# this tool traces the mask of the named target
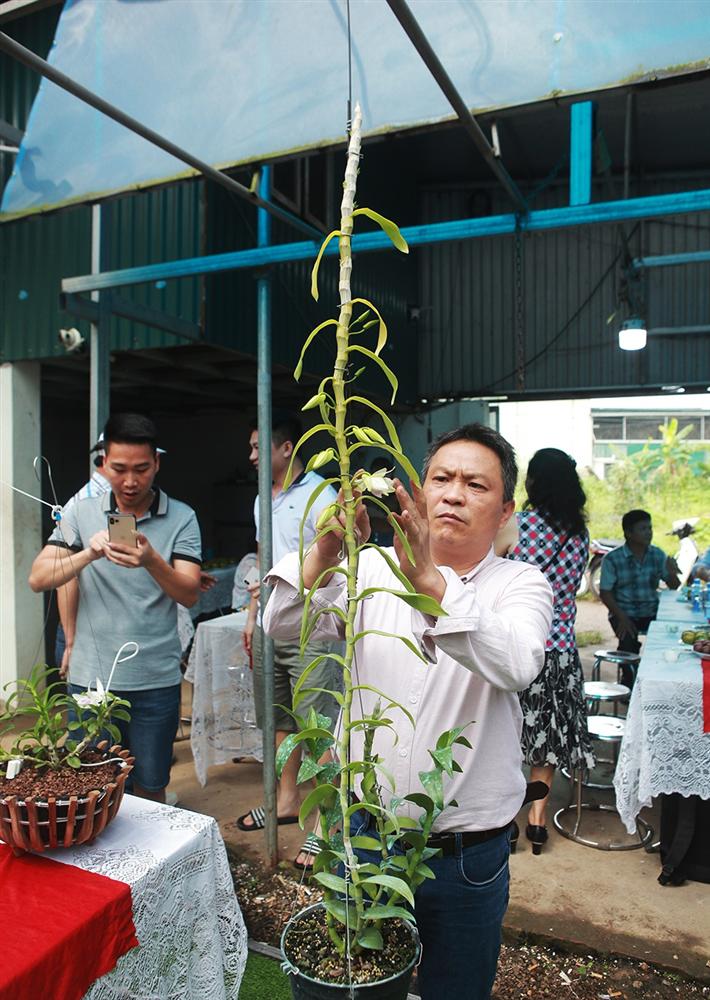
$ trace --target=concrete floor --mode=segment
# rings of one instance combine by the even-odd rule
[[[551,838],[540,856],[535,857],[522,834],[516,855],[511,858],[511,897],[505,923],[510,933],[529,933],[578,948],[630,956],[679,970],[710,982],[710,885],[688,881],[683,887],[661,887],[656,881],[660,868],[659,854],[648,854],[643,849],[614,853],[586,848],[557,834],[550,821],[554,811],[568,802],[568,782],[558,774],[554,782],[548,824]],[[208,786],[201,788],[195,777],[188,740],[176,744],[177,759],[171,785],[184,807],[216,816],[226,842],[262,861],[266,858],[263,834],[241,832],[231,825],[233,819],[261,801],[261,764],[245,762],[210,769]],[[600,631],[604,644],[615,646],[602,605],[585,600],[579,604],[578,629]],[[585,817],[585,831],[592,836],[601,831],[619,841],[632,841],[616,818],[601,814],[602,823],[592,815]],[[279,827],[279,851],[285,863],[295,858],[304,835],[297,825]],[[586,671],[590,669],[595,643],[581,652]],[[659,827],[659,816],[654,809],[646,817],[656,831]],[[598,801],[613,804],[612,794],[598,791]],[[526,818],[524,809],[517,820],[523,831]]]

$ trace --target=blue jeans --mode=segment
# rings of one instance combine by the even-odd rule
[[[502,922],[509,900],[509,860],[510,830],[484,843],[462,848],[457,836],[455,854],[431,859],[426,862],[437,878],[425,880],[415,893],[415,916],[422,943],[422,957],[418,972],[421,1000],[488,1000],[495,980],[501,941]],[[358,858],[377,863],[379,856],[372,852],[357,850]]]
[[[131,792],[134,782],[145,790],[155,792],[162,790],[169,784],[174,741],[179,721],[180,684],[154,689],[113,692],[131,703],[129,711],[131,718],[129,722],[115,720],[121,734],[120,745],[130,750],[135,759],[134,768],[126,784],[126,790]],[[70,694],[80,693],[87,688],[69,683],[67,687]],[[72,734],[77,739],[81,738],[76,734]]]

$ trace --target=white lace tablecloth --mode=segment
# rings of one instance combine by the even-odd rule
[[[202,785],[206,785],[208,768],[213,765],[222,765],[237,757],[252,757],[263,760],[261,731],[256,728],[253,695],[252,675],[241,636],[247,619],[247,610],[199,623],[191,652],[185,678],[193,684],[191,744],[197,777]]]
[[[185,651],[195,632],[194,621],[201,615],[215,612],[221,609],[235,606],[232,601],[235,584],[236,563],[229,566],[205,570],[215,577],[217,582],[210,590],[201,593],[198,601],[190,609],[178,604],[178,621],[177,626],[182,650]]]
[[[134,924],[140,945],[123,956],[111,972],[97,980],[84,997],[91,1000],[237,1000],[247,955],[247,933],[235,895],[223,840],[213,818],[126,795],[116,818],[92,845],[48,852],[45,856],[131,885]]]
[[[685,796],[696,795],[710,800],[710,734],[703,734],[702,685],[701,660],[679,644],[680,624],[676,633],[668,633],[669,622],[656,621],[651,624],[644,648],[637,678],[630,701],[624,736],[614,779],[617,809],[628,831],[634,833],[639,810],[650,805],[653,798],[661,794],[679,793]],[[681,650],[677,662],[666,662],[663,649]]]

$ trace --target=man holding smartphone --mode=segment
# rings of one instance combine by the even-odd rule
[[[132,779],[134,794],[164,803],[178,721],[180,694],[180,646],[177,630],[177,603],[190,608],[200,596],[201,533],[193,510],[152,485],[160,465],[154,423],[138,413],[110,416],[105,428],[103,474],[112,488],[101,496],[81,498],[66,512],[33,564],[29,580],[33,591],[45,591],[77,580],[78,602],[74,640],[68,666],[69,691],[78,692],[95,685],[97,677],[106,685],[116,652],[125,641],[137,641],[141,651],[130,661],[117,667],[111,688],[131,703],[131,722],[121,724],[122,742],[136,758]],[[109,540],[109,517],[124,521],[120,514],[135,517],[135,534],[124,536],[130,544]]]

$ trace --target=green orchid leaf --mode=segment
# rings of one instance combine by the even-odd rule
[[[298,695],[294,694],[292,698],[292,703],[295,709],[309,694],[316,693],[323,693],[328,695],[334,699],[338,705],[342,708],[344,704],[344,697],[340,692],[333,689],[328,689],[320,687],[309,687],[302,687]]]
[[[303,369],[303,362],[306,351],[315,337],[325,328],[332,325],[337,328],[338,324],[336,320],[331,318],[323,322],[313,329],[308,336],[301,351],[301,353],[294,372],[294,379],[299,382]]]
[[[387,364],[376,354],[372,351],[360,345],[355,344],[351,344],[347,349],[348,354],[356,352],[364,355],[377,363],[392,387],[391,403],[394,403],[398,388],[398,380]]]
[[[307,756],[301,762],[297,778],[297,785],[309,781],[317,776],[320,772],[323,766],[314,758]],[[288,738],[287,736],[279,748],[281,748]],[[277,765],[277,775],[280,775]],[[278,759],[278,750],[277,757]]]
[[[305,821],[312,810],[317,806],[320,808],[329,808],[337,798],[338,794],[337,788],[330,784],[317,785],[306,797],[302,803],[299,812],[299,825],[303,830]]]
[[[352,300],[353,305],[357,303],[365,305],[369,307],[368,312],[372,311],[377,315],[377,320],[367,324],[363,329],[365,329],[377,322],[379,323],[378,340],[375,350],[375,354],[379,356],[387,340],[387,327],[378,309],[370,302],[363,298],[356,298]]]
[[[336,899],[326,898],[323,901],[323,905],[326,910],[330,914],[343,925],[347,924],[353,926],[357,926],[357,912],[355,906],[351,905],[346,909],[344,901]]]
[[[389,699],[390,696],[378,688],[372,685],[363,684],[361,685],[354,685],[352,689],[354,691],[367,690],[383,698]],[[403,712],[413,727],[415,726],[415,721],[412,715],[404,706],[397,702],[390,699],[388,707],[395,707]]]
[[[382,950],[384,945],[381,931],[372,925],[360,931],[356,937],[356,941],[361,947],[373,950]]]
[[[423,793],[415,792],[405,796],[405,801],[409,801],[423,809],[427,814],[432,812],[434,808],[434,803],[431,798]]]
[[[367,908],[367,918],[373,920],[381,920],[396,917],[407,920],[413,923],[415,922],[414,914],[406,908],[394,905],[385,905],[377,904]]]
[[[356,634],[354,638],[354,642],[358,641],[368,634],[373,634],[391,638],[395,638],[404,643],[411,652],[423,662],[428,664],[429,662],[422,652],[417,648],[411,640],[406,637],[383,631],[374,629],[368,629]]]
[[[454,762],[451,747],[446,747],[429,752],[430,755],[437,765],[439,765],[451,778],[454,770],[453,766]]]
[[[381,842],[373,837],[362,835],[356,835],[351,837],[351,843],[354,849],[367,850],[381,853],[382,847]]]
[[[340,237],[342,234],[340,230],[335,230],[328,234],[322,243],[315,262],[312,269],[311,276],[311,295],[317,302],[319,298],[318,283],[318,272],[321,260],[326,249],[331,240],[336,237]]]
[[[437,771],[419,772],[419,777],[423,787],[433,801],[436,808],[440,810],[444,809],[443,796],[443,785],[441,771]]]
[[[436,876],[432,869],[427,865],[423,863],[419,863],[415,869],[415,873],[420,876],[424,879],[435,879]]]
[[[315,425],[307,430],[301,437],[295,446],[289,463],[283,485],[283,491],[287,490],[291,484],[293,465],[296,456],[304,443],[317,433],[325,431],[330,434],[335,430],[329,423],[321,423]]]
[[[395,247],[401,252],[407,254],[409,253],[409,247],[399,228],[395,223],[371,209],[362,207],[355,209],[352,214],[353,218],[359,215],[363,215],[375,222],[383,230]]]
[[[358,593],[356,600],[359,601],[365,600],[370,595],[376,593],[388,593],[398,598],[411,607],[425,614],[435,617],[446,617],[448,613],[443,609],[435,599],[427,595],[405,591],[397,591],[389,588],[377,587],[371,587],[363,590]]]
[[[300,693],[311,673],[325,660],[332,659],[339,663],[345,668],[345,662],[339,654],[333,654],[321,654],[311,661],[298,679],[293,689],[293,698],[292,703],[294,708],[296,708],[295,700]]]
[[[325,887],[344,894],[347,888],[347,884],[345,878],[330,873],[320,872],[313,875],[313,879]]]
[[[277,750],[275,760],[275,767],[278,778],[281,776],[283,769],[291,755],[297,747],[296,734],[290,733],[284,739]]]

